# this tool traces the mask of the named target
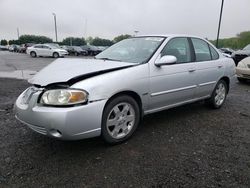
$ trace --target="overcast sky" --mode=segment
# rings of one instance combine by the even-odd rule
[[[159,34],[176,33],[197,35],[211,39],[215,39],[217,31],[221,0],[0,0],[0,39],[17,39],[17,26],[21,34],[27,34],[44,35],[49,37],[55,39],[54,26],[54,22],[52,12],[56,13],[57,17],[58,33],[58,40],[60,41],[64,38],[70,36],[80,37],[95,36],[111,39],[116,36],[122,34],[134,34],[134,30],[138,30],[140,34]],[[250,0],[225,0],[223,16],[221,28],[221,37],[231,37],[242,31],[250,30]]]

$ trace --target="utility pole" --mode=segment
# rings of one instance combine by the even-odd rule
[[[56,42],[58,42],[57,33],[57,27],[56,18],[56,14],[54,13],[51,14],[55,17],[54,18],[55,30]]]
[[[224,0],[222,0],[221,8],[219,22],[217,35],[216,46],[218,48],[219,37],[220,33],[221,22],[223,10],[224,2]]]
[[[84,30],[84,37],[86,40],[87,36],[87,21],[88,21],[86,17],[85,21]]]
[[[70,37],[70,46],[72,46],[72,37]]]
[[[19,41],[19,28],[17,26],[17,35]]]

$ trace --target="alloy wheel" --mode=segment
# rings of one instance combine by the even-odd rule
[[[112,108],[108,116],[106,124],[108,132],[112,138],[119,139],[124,137],[129,134],[135,124],[135,111],[133,107],[133,106],[128,103],[124,102],[120,103],[119,103]]]
[[[215,91],[215,101],[216,105],[220,106],[221,105],[222,105],[225,99],[226,95],[226,89],[223,83],[220,83],[217,87]]]

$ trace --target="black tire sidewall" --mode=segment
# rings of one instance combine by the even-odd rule
[[[116,97],[107,103],[107,104],[104,109],[102,118],[101,133],[102,137],[105,141],[106,142],[110,144],[117,144],[125,141],[131,137],[137,128],[139,124],[140,120],[140,110],[137,102],[131,97],[127,95],[122,95],[117,97]],[[114,106],[123,102],[129,103],[134,109],[135,113],[135,122],[133,127],[129,134],[122,138],[118,139],[113,138],[108,132],[106,125],[107,119],[110,112]]]
[[[228,89],[228,87],[225,81],[224,80],[220,80],[216,85],[216,87],[215,87],[210,100],[210,103],[213,108],[218,109],[222,107],[226,100]],[[224,100],[222,104],[221,105],[217,105],[215,101],[216,91],[217,88],[220,83],[221,85],[221,82],[224,86],[226,91]]]
[[[30,53],[31,57],[36,57],[37,55],[35,54],[37,53],[33,51]],[[34,55],[33,56],[33,54],[34,54]]]
[[[248,81],[246,79],[237,77],[237,78],[239,82],[244,83]]]
[[[54,52],[53,55],[54,58],[58,58],[59,56],[60,55],[56,52]],[[55,55],[56,54],[58,55]]]

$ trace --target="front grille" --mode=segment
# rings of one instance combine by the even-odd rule
[[[36,126],[34,125],[30,125],[30,124],[27,126],[36,132],[40,133],[41,134],[46,135],[47,133],[46,129],[43,127]]]

